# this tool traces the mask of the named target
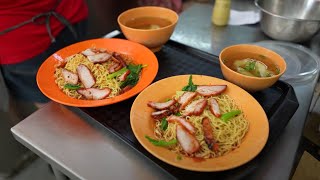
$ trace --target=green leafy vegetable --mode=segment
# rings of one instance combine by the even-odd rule
[[[225,122],[229,121],[230,119],[240,114],[242,112],[239,110],[235,110],[222,114],[220,118]]]
[[[164,131],[167,129],[168,125],[168,120],[167,122],[166,118],[162,118],[161,121],[161,123],[160,128]]]
[[[150,141],[153,145],[158,146],[166,147],[169,146],[174,145],[178,142],[176,141],[178,140],[174,139],[170,141],[157,140],[153,139],[150,137],[146,135],[145,138],[149,140],[149,143]]]
[[[177,155],[177,160],[182,160],[182,156],[181,155]]]
[[[248,71],[253,71],[255,68],[256,61],[248,61],[245,66],[244,69]]]
[[[133,85],[132,86],[136,85],[136,84],[139,80],[139,75],[142,68],[142,65],[141,64],[137,65],[129,64],[126,68],[130,70],[130,73],[125,80],[121,83],[120,87],[123,88],[129,85]]]
[[[179,112],[178,112],[174,115],[178,116],[182,116],[183,115]]]
[[[64,88],[73,90],[77,90],[78,89],[82,87],[80,85],[66,84],[65,83]]]
[[[127,71],[128,69],[125,67],[123,67],[123,68],[113,73],[108,75],[107,78],[110,79],[114,78],[121,75]]]
[[[195,92],[197,88],[197,86],[193,84],[192,79],[192,74],[191,76],[190,74],[189,79],[188,85],[182,88],[182,91],[188,91]]]
[[[127,67],[130,71],[136,73],[136,74],[140,73],[141,70],[143,66],[142,64],[137,65],[131,64],[130,63]]]

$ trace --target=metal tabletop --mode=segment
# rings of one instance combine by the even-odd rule
[[[11,130],[16,139],[49,163],[58,170],[72,179],[88,179],[92,180],[101,179],[170,179],[174,178],[151,161],[125,143],[94,120],[74,112],[80,109],[67,107],[58,103],[52,102],[31,115],[15,126]],[[195,48],[218,55],[222,48],[232,44],[247,43],[268,39],[257,27],[247,26],[236,26],[216,27],[211,24],[211,20],[212,7],[204,4],[196,4],[191,7],[182,13],[175,31],[171,39]],[[318,75],[318,73],[308,81],[298,84],[292,84],[296,93],[300,106],[271,150],[260,164],[260,167],[251,175],[252,179],[289,179],[294,163],[296,154],[312,98]]]

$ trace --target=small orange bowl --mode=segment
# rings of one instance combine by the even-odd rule
[[[178,21],[179,17],[177,13],[170,9],[161,7],[153,6],[143,6],[145,7],[140,7],[127,10],[119,15],[117,20],[119,25],[122,32],[128,40],[136,42],[142,44],[150,49],[154,52],[159,51],[163,45],[167,42],[174,31],[176,25]],[[137,26],[148,23],[153,23],[157,22],[154,18],[161,18],[163,25],[155,24],[151,26],[154,28],[138,27]],[[168,23],[163,24],[163,21],[168,21]],[[132,23],[135,19],[137,24]],[[139,18],[142,21],[138,22]]]
[[[286,70],[286,63],[284,59],[278,54],[266,48],[254,45],[244,44],[239,44],[224,48],[221,52],[219,56],[220,65],[222,73],[225,79],[237,85],[250,92],[254,92],[262,90],[267,88],[271,86],[283,75]],[[277,66],[279,70],[279,73],[273,76],[269,77],[254,77],[241,74],[233,70],[226,65],[227,61],[231,61],[245,59],[250,58],[264,62],[268,61]]]

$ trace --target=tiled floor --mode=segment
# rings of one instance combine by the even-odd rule
[[[292,180],[320,180],[320,172],[319,174],[320,166],[320,162],[315,158],[307,152],[305,151],[295,172],[292,178]]]

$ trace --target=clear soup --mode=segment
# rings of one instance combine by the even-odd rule
[[[155,17],[138,17],[140,18],[135,18],[128,21],[125,25],[128,27],[136,29],[142,29],[146,30],[151,29],[157,29],[168,26],[173,23],[167,19],[163,18]]]

